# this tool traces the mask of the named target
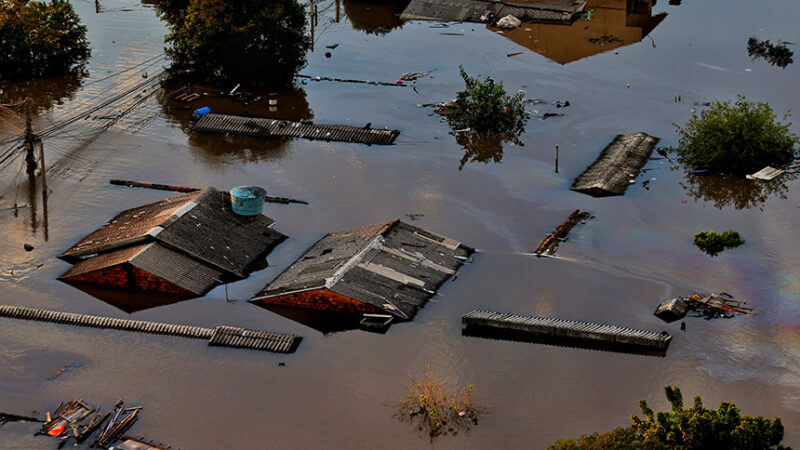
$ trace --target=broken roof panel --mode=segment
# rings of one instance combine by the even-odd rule
[[[336,293],[365,304],[373,306],[401,319],[411,319],[416,313],[444,282],[456,272],[474,250],[453,240],[405,223],[396,221],[332,233],[324,237],[250,301],[268,303],[272,300],[300,292],[318,291]]]
[[[628,187],[648,160],[654,148],[660,139],[641,132],[636,134],[617,135],[611,143],[604,148],[596,160],[579,176],[574,181],[571,190],[579,191],[596,197],[624,194]]]

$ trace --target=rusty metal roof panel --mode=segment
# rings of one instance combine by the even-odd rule
[[[73,262],[84,256],[134,244],[148,241],[148,233],[155,228],[161,226],[177,211],[200,196],[202,191],[198,191],[171,197],[163,200],[127,210],[120,213],[100,228],[86,236],[73,246],[59,255],[60,258]]]
[[[617,135],[611,143],[604,148],[596,160],[579,176],[575,180],[570,189],[594,196],[622,195],[646,163],[660,139],[641,132],[636,134]]]
[[[193,131],[206,133],[231,134],[259,137],[290,137],[320,140],[383,145],[391,145],[399,134],[399,130],[372,129],[343,125],[330,125],[296,122],[277,119],[249,117],[221,114],[206,114],[200,118],[194,126]]]

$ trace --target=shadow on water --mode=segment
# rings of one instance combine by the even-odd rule
[[[359,329],[360,316],[356,315],[329,311],[315,310],[275,305],[269,305],[258,302],[253,303],[257,305],[284,317],[316,330],[325,335],[352,330]]]
[[[667,12],[652,16],[652,7],[656,4],[656,0],[587,0],[586,11],[593,11],[588,21],[586,15],[569,25],[538,23],[527,23],[517,29],[504,32],[502,35],[518,44],[544,56],[549,59],[563,65],[588,57],[642,41],[654,29],[666,18]],[[493,27],[487,27],[494,32],[499,31]]]
[[[463,169],[466,164],[472,162],[481,162],[487,165],[490,161],[496,163],[501,163],[504,151],[504,145],[508,143],[519,146],[525,145],[520,140],[518,134],[512,132],[504,133],[482,133],[469,130],[471,131],[460,132],[454,131],[450,133],[456,138],[456,142],[466,151],[461,159],[459,165],[459,170]]]
[[[228,95],[233,86],[223,90],[218,87],[195,84],[187,84],[185,80],[174,78],[165,82],[158,99],[169,123],[176,126],[186,133],[193,150],[198,151],[201,160],[206,163],[215,165],[230,157],[242,162],[253,162],[281,157],[291,138],[263,138],[195,133],[191,131],[193,125],[192,112],[198,108],[209,107],[213,113],[272,118],[293,121],[311,120],[314,116],[306,97],[305,91],[297,87],[277,91],[277,106],[269,106],[270,92],[261,90],[248,90],[241,86],[234,95]],[[197,99],[186,102],[175,98],[186,92],[187,86],[189,91],[200,95]]]
[[[60,105],[67,101],[72,100],[78,90],[82,87],[83,81],[89,74],[83,68],[71,72],[61,77],[52,77],[5,84],[0,83],[0,103],[7,104],[15,104],[23,102],[27,98],[31,98],[31,115],[36,116],[56,105]]]
[[[349,20],[353,29],[365,32],[369,34],[382,35],[387,34],[393,30],[402,28],[404,23],[399,17],[402,12],[410,2],[410,0],[372,2],[352,1],[344,0],[343,4],[345,13]]]
[[[784,174],[770,181],[754,180],[749,180],[742,177],[727,175],[698,175],[687,173],[685,180],[679,184],[685,189],[687,195],[694,200],[711,202],[718,210],[727,207],[732,207],[738,210],[743,209],[757,208],[762,209],[765,202],[772,196],[776,196],[782,199],[786,199],[789,190],[788,183],[796,178],[796,174]]]

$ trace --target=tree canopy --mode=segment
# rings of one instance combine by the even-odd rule
[[[759,170],[768,165],[783,166],[791,162],[796,156],[794,146],[799,142],[798,137],[789,131],[789,124],[778,123],[774,112],[768,104],[750,102],[740,95],[734,103],[714,101],[710,108],[704,110],[698,115],[694,113],[684,127],[675,125],[680,137],[676,150],[680,161],[692,167],[717,173],[744,174]]]
[[[91,52],[86,37],[86,28],[80,21],[71,4],[65,1],[55,0],[49,3],[37,1],[15,0],[0,0],[0,68],[0,81],[14,81],[56,75],[63,75],[85,62]]]
[[[722,402],[718,409],[708,409],[704,407],[699,396],[695,397],[693,406],[687,409],[683,409],[683,398],[680,390],[676,387],[666,386],[665,391],[666,396],[672,407],[672,411],[654,413],[648,406],[645,400],[640,400],[639,405],[644,417],[631,416],[632,425],[628,427],[620,427],[605,433],[597,433],[558,441],[551,446],[550,450],[607,449],[663,449],[686,450],[718,449],[739,450],[782,449],[779,443],[783,440],[784,429],[779,417],[771,420],[762,417],[742,416],[739,409],[732,403]]]
[[[170,30],[164,41],[172,45],[168,51],[177,69],[188,69],[201,79],[219,81],[252,81],[272,87],[284,86],[291,83],[298,71],[306,65],[306,53],[310,46],[310,40],[305,33],[306,19],[303,7],[295,0],[245,0],[230,2],[219,0],[156,0],[156,7],[159,17],[166,21]]]

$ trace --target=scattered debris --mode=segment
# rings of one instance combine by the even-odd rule
[[[542,116],[542,120],[553,117],[561,117],[565,115],[563,114],[557,113],[553,113],[547,112],[549,113],[544,113]]]
[[[23,247],[26,252],[29,252],[34,250],[34,246],[30,244],[26,243],[25,243]]]
[[[724,292],[718,294],[714,293],[703,295],[695,293],[688,297],[677,297],[662,303],[658,306],[654,314],[661,319],[668,323],[684,318],[689,311],[696,312],[695,317],[702,317],[708,320],[718,318],[731,318],[737,315],[745,315],[753,313],[753,308],[746,306],[746,302],[741,302],[734,300],[732,296]]]
[[[755,179],[768,181],[773,179],[785,173],[786,171],[782,169],[778,169],[770,166],[768,166],[753,174],[746,175],[746,178],[751,180]]]
[[[118,450],[169,450],[171,447],[159,443],[157,446],[154,442],[145,440],[144,437],[136,438],[126,435],[121,437],[122,442],[115,447]]]
[[[425,216],[423,215],[425,214],[417,213],[407,213],[406,215],[410,220],[415,221]]]
[[[396,220],[390,222],[351,229],[328,234],[316,243],[294,263],[249,301],[261,305],[278,305],[359,314],[388,314],[399,320],[411,320],[442,284],[453,276],[474,250],[454,240]]]
[[[328,125],[298,122],[277,119],[249,117],[221,114],[205,114],[193,127],[192,131],[217,134],[230,134],[260,137],[293,137],[317,140],[359,143],[370,145],[391,145],[399,134],[400,130],[376,129],[367,129],[346,125]]]
[[[694,102],[693,105],[696,106],[711,106],[711,102]]]
[[[51,418],[48,411],[48,417],[37,434],[49,435],[55,437],[59,437],[66,432],[72,431],[76,436],[78,423],[95,411],[95,408],[76,398],[71,400],[65,404],[60,404]]]
[[[389,328],[393,320],[393,316],[386,314],[376,314],[364,313],[360,322],[360,328],[366,331],[371,331],[381,333],[385,333]]]
[[[558,100],[553,103],[557,108],[567,107],[570,106],[570,102],[568,101],[567,101]]]
[[[618,43],[624,42],[623,39],[616,36],[610,35],[604,35],[597,38],[589,38],[588,41],[593,44],[602,45]]]
[[[52,380],[58,377],[71,368],[79,368],[82,366],[80,363],[76,363],[72,365],[68,364],[59,369],[49,376],[48,378]]]
[[[232,211],[230,195],[210,187],[199,191],[186,193],[157,202],[124,211],[58,256],[75,265],[58,278],[65,281],[85,283],[132,290],[164,292],[177,295],[202,296],[217,285],[247,278],[251,272],[263,264],[267,255],[288,236],[271,229],[275,221],[263,215],[241,216]]]
[[[521,51],[509,53],[505,56],[510,57],[515,56],[526,53],[531,52],[531,50],[527,50],[525,51]]]
[[[198,339],[209,339],[208,346],[221,346],[237,348],[244,348],[282,353],[293,353],[300,344],[302,337],[286,334],[260,331],[228,326],[219,326],[214,329],[192,326],[106,317],[45,310],[7,305],[0,305],[0,317],[71,325],[120,330]]]
[[[328,81],[337,82],[352,83],[365,84],[385,86],[405,87],[408,86],[402,83],[394,82],[386,82],[365,80],[349,79],[334,78],[330,77],[316,76],[303,75],[301,74],[296,77],[306,80],[317,81]]]
[[[192,102],[195,100],[199,99],[202,95],[198,93],[190,91],[188,87],[182,89],[172,97],[174,100],[186,103]]]
[[[617,135],[611,143],[603,149],[595,162],[576,178],[570,190],[579,191],[597,197],[624,194],[629,184],[629,180],[635,177],[646,163],[651,155],[654,148],[660,139],[641,132],[635,134]]]
[[[398,79],[404,81],[416,81],[423,78],[427,77],[430,73],[431,72],[412,72],[408,73],[405,73],[401,75]]]
[[[339,45],[337,42],[336,44],[328,45],[327,44],[326,48],[331,49],[336,49]]]
[[[112,179],[108,182],[113,185],[118,185],[122,186],[147,188],[157,190],[181,192],[196,192],[202,190],[199,188],[151,183],[139,182],[127,180]],[[270,203],[288,204],[292,203],[308,205],[308,202],[303,200],[299,200],[283,197],[272,196],[266,195],[264,201]]]
[[[548,256],[553,255],[560,242],[566,241],[568,234],[573,227],[580,222],[586,223],[584,222],[592,217],[590,213],[576,209],[569,216],[565,222],[556,229],[553,233],[549,235],[543,240],[534,253],[538,256]]]
[[[517,340],[578,347],[664,356],[672,337],[667,331],[657,332],[605,324],[495,312],[484,310],[474,310],[462,316],[462,323],[466,325],[463,335],[513,340]]]
[[[496,26],[498,28],[506,30],[518,28],[521,24],[521,21],[512,15],[507,15],[497,21]]]

